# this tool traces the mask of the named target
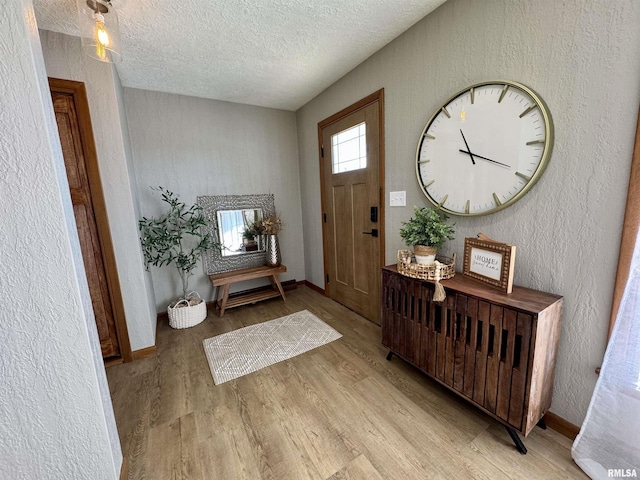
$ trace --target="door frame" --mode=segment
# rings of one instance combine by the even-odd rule
[[[614,290],[607,337],[607,342],[611,336],[625,288],[628,280],[633,253],[640,228],[640,193],[637,189],[640,185],[640,108],[638,113],[634,146],[632,155],[626,204],[621,239]]]
[[[106,363],[110,365],[122,361],[129,362],[133,360],[117,268],[102,185],[99,172],[98,160],[85,85],[83,82],[53,78],[49,77],[49,86],[52,93],[68,94],[72,97],[77,114],[82,147],[89,184],[91,198],[108,288],[112,304],[116,333],[119,345],[121,361],[115,357]]]
[[[375,92],[318,123],[318,150],[320,170],[321,204],[321,218],[323,241],[324,295],[330,298],[330,282],[327,284],[328,266],[328,246],[327,225],[325,221],[326,206],[324,158],[323,151],[323,140],[322,129],[378,101],[379,124],[378,155],[379,204],[380,256],[380,265],[385,266],[385,155],[384,88]]]

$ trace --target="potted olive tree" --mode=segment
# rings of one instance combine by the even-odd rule
[[[206,220],[199,205],[194,205],[187,207],[185,203],[180,201],[176,194],[162,187],[158,187],[163,202],[167,203],[168,211],[159,217],[149,219],[144,217],[139,221],[140,237],[145,261],[148,269],[151,265],[158,267],[175,265],[179,273],[182,285],[182,296],[168,306],[169,323],[174,328],[187,328],[201,323],[206,317],[206,304],[197,292],[188,292],[188,283],[202,253],[216,245],[209,234],[204,228]]]
[[[403,226],[400,231],[400,235],[407,245],[414,247],[414,253],[416,258],[416,262],[420,264],[428,264],[434,262],[437,249],[441,247],[446,240],[453,240],[454,228],[446,223],[448,217],[441,209],[437,208],[418,207],[414,206],[414,216],[407,222],[402,222]]]

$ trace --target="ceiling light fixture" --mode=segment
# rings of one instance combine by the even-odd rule
[[[122,60],[120,47],[119,24],[116,12],[110,0],[76,0],[79,26],[83,50],[91,57],[106,63],[116,63]]]

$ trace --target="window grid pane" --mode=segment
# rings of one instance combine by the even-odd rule
[[[360,169],[366,168],[367,164],[366,143],[366,125],[364,122],[360,124],[333,135],[332,136],[332,173],[342,173]]]

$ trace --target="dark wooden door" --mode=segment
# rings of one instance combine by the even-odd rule
[[[325,266],[329,281],[325,286],[328,296],[379,325],[380,274],[383,231],[380,168],[381,123],[380,102],[377,96],[363,105],[357,104],[351,111],[320,124],[320,138],[322,151],[323,189]]]
[[[122,356],[114,312],[114,300],[108,281],[103,252],[103,247],[98,231],[89,176],[85,157],[86,147],[83,142],[82,130],[73,94],[56,92],[52,86],[52,98],[64,159],[81,249],[103,357],[107,359]]]

